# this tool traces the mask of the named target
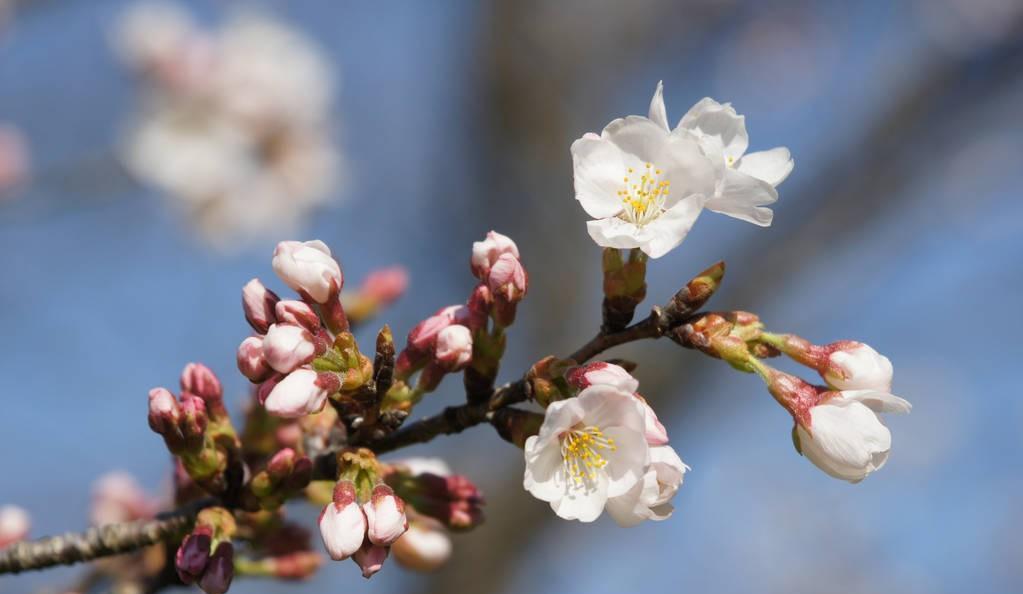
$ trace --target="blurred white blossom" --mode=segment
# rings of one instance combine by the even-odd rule
[[[147,88],[142,108],[124,142],[123,159],[133,174],[179,200],[202,234],[213,243],[222,245],[271,233],[278,235],[294,230],[313,208],[327,201],[339,180],[341,159],[329,133],[333,85],[330,68],[318,49],[298,33],[267,17],[250,14],[237,15],[219,30],[202,30],[177,5],[146,1],[125,13],[115,35],[115,46],[125,61],[140,74]]]

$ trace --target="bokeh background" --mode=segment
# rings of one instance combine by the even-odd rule
[[[462,301],[472,286],[467,264],[470,244],[492,227],[517,239],[532,281],[502,370],[510,379],[542,355],[569,352],[594,332],[599,316],[599,252],[586,235],[583,212],[572,198],[570,142],[622,114],[644,113],[655,84],[663,78],[672,122],[705,94],[734,104],[747,118],[752,150],[788,145],[797,163],[766,230],[707,212],[681,248],[650,266],[651,302],[660,302],[693,273],[723,257],[729,273],[712,306],[754,310],[772,327],[823,342],[841,338],[863,339],[889,356],[896,364],[895,391],[915,404],[911,416],[892,418],[893,455],[884,470],[855,486],[830,479],[792,451],[789,420],[755,378],[666,343],[630,345],[616,353],[638,361],[642,388],[668,427],[675,447],[691,468],[670,520],[623,531],[605,517],[594,526],[563,522],[521,489],[522,456],[483,427],[414,450],[444,455],[455,468],[475,478],[489,497],[487,524],[456,539],[454,559],[441,572],[423,577],[392,566],[365,583],[352,563],[331,564],[305,584],[238,579],[232,592],[593,593],[630,591],[876,593],[1017,592],[1023,589],[1023,407],[1018,380],[1023,279],[1023,6],[1016,0],[943,0],[846,2],[499,0],[480,2],[181,2],[199,25],[215,29],[240,10],[255,10],[297,31],[320,51],[333,85],[325,131],[336,147],[337,165],[326,201],[280,229],[269,227],[240,238],[195,226],[195,216],[171,192],[140,179],[124,164],[125,139],[146,104],[147,89],[115,49],[114,30],[131,1],[26,0],[12,2],[0,27],[0,125],[16,131],[31,165],[0,200],[0,503],[18,503],[32,512],[34,536],[86,527],[92,480],[109,469],[129,470],[152,492],[167,488],[168,457],[144,421],[148,388],[174,384],[184,362],[202,360],[220,373],[235,404],[242,402],[247,382],[234,370],[234,350],[247,331],[238,303],[241,285],[255,275],[275,284],[268,260],[276,240],[320,237],[335,249],[353,282],[377,266],[400,263],[410,270],[412,289],[386,316],[399,336],[439,306]],[[0,579],[0,593],[59,591],[84,571],[79,567]],[[460,398],[459,383],[452,380],[421,408],[425,414]]]

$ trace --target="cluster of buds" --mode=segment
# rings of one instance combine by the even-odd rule
[[[228,510],[218,507],[204,509],[198,514],[193,531],[184,538],[177,551],[175,558],[175,567],[180,580],[186,584],[196,584],[207,594],[222,594],[227,591],[234,576],[234,548],[231,541],[237,530],[235,519]]]
[[[17,506],[11,505],[0,506],[0,550],[23,539],[28,535],[31,525],[29,514],[23,509]]]
[[[322,511],[318,522],[324,545],[331,558],[338,561],[351,558],[359,565],[364,577],[369,578],[381,569],[389,553],[390,547],[409,529],[404,500],[396,494],[390,486],[380,481],[379,465],[372,453],[366,450],[344,452],[338,456],[342,468],[339,479],[335,485],[331,502],[326,505]]]
[[[286,418],[296,418],[322,411],[330,396],[343,392],[352,392],[367,384],[372,377],[372,362],[360,353],[349,330],[349,322],[340,298],[344,280],[341,267],[321,241],[299,242],[288,241],[279,243],[273,255],[273,269],[285,284],[299,294],[301,300],[282,300],[255,278],[243,288],[242,299],[246,319],[256,334],[245,339],[238,348],[237,360],[240,371],[251,381],[258,384],[257,394],[260,402],[271,414]]]
[[[297,454],[292,448],[284,448],[271,457],[262,471],[253,476],[246,489],[252,500],[246,507],[255,509],[276,510],[288,499],[298,494],[308,486],[312,477],[312,461],[306,456]]]
[[[474,242],[470,262],[472,272],[479,282],[464,305],[453,305],[442,308],[415,326],[409,333],[406,346],[398,355],[394,376],[397,381],[387,396],[384,407],[406,410],[419,401],[423,395],[436,389],[446,374],[464,371],[465,386],[470,400],[487,396],[491,391],[506,344],[505,329],[514,322],[518,303],[524,298],[528,288],[528,275],[521,262],[517,246],[511,239],[491,230],[483,241]],[[410,377],[421,370],[420,376],[413,387]]]
[[[774,399],[789,412],[793,419],[792,440],[797,451],[830,476],[855,483],[882,467],[887,461],[891,446],[891,433],[879,418],[879,413],[905,413],[911,410],[911,403],[891,393],[893,367],[889,359],[864,343],[846,340],[818,346],[799,336],[767,332],[758,317],[747,312],[705,313],[678,327],[672,337],[678,343],[724,360],[738,370],[757,374],[764,380]],[[813,385],[796,376],[779,371],[766,364],[763,359],[784,354],[818,373],[826,385]]]
[[[237,459],[240,444],[224,404],[221,384],[211,370],[201,364],[191,363],[185,367],[181,377],[181,392],[179,400],[166,388],[155,388],[149,392],[149,425],[154,431],[162,436],[170,452],[179,458],[188,475],[208,492],[218,494],[224,493],[229,487],[228,471],[230,462]]]
[[[452,474],[443,462],[438,460],[423,461],[411,459],[390,466],[384,480],[415,510],[416,514],[432,518],[449,530],[462,531],[474,528],[483,522],[483,506],[485,502],[483,495],[467,476]]]

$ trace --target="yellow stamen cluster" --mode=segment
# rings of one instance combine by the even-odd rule
[[[640,226],[649,222],[658,216],[662,211],[664,202],[670,191],[670,181],[659,179],[664,171],[654,168],[651,163],[646,163],[643,171],[636,180],[636,171],[631,167],[627,169],[627,174],[623,178],[624,188],[616,193],[624,205],[623,218],[628,221]]]
[[[598,427],[590,426],[580,429],[574,429],[565,433],[562,439],[561,449],[565,467],[568,474],[575,483],[579,485],[597,479],[597,470],[604,468],[609,463],[603,451],[612,452],[618,450],[613,439],[605,437],[603,433]]]

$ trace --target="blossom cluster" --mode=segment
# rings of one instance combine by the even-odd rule
[[[333,90],[330,68],[320,50],[305,37],[266,16],[249,13],[238,14],[219,30],[203,30],[183,9],[172,3],[156,0],[135,4],[122,18],[113,38],[117,52],[145,83],[146,99],[124,144],[123,160],[134,176],[176,198],[204,237],[216,246],[287,229],[300,223],[311,209],[325,202],[336,190],[341,159],[328,131]]]

